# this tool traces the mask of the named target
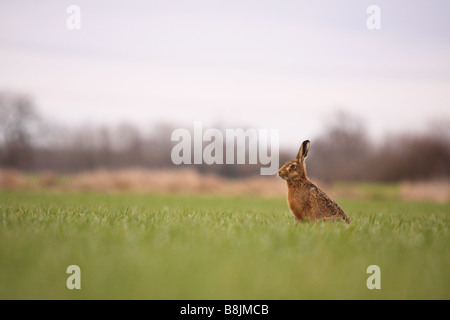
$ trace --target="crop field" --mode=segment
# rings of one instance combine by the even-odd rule
[[[336,199],[352,219],[350,226],[343,223],[299,223],[294,220],[284,198],[240,197],[222,197],[202,195],[168,195],[125,193],[109,194],[54,192],[0,192],[0,299],[362,299],[450,299],[450,259],[448,225],[450,214],[450,203],[410,202],[395,200],[362,200]],[[68,290],[66,284],[69,275],[66,271],[69,265],[80,266],[81,289]],[[379,265],[381,289],[368,289],[366,282],[370,275],[366,272],[369,265]]]

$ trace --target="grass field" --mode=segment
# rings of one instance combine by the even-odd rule
[[[450,214],[450,204],[418,202],[409,203],[396,200],[338,200],[354,222],[350,225],[339,223],[296,223],[290,213],[285,200],[250,197],[178,196],[173,195],[37,193],[25,192],[1,192],[0,197],[0,299],[450,299],[450,261],[448,225]],[[66,268],[74,264],[81,268],[81,290],[68,290]],[[368,290],[366,268],[374,264],[381,268],[381,290]]]

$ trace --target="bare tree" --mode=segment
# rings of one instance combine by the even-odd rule
[[[414,180],[427,180],[431,179],[435,180],[446,179],[450,179],[450,140],[446,134],[436,134],[435,130],[422,134],[401,134],[385,141],[381,151],[377,152],[375,157],[371,161],[379,164],[377,179],[385,181]]]
[[[31,100],[26,96],[2,92],[0,95],[0,145],[1,149],[0,156],[0,164],[5,167],[9,167],[25,169],[29,169],[32,162],[32,140],[37,134],[39,123],[39,117],[35,107]]]
[[[327,181],[342,180],[358,180],[367,179],[370,175],[365,166],[371,155],[372,145],[368,137],[361,120],[344,112],[340,112],[335,114],[329,124],[325,124],[326,131],[314,140],[314,148],[311,149],[311,158],[308,164],[310,168],[311,175],[321,180]]]

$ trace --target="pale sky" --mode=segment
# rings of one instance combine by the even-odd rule
[[[49,1],[1,0],[0,5],[0,90],[29,94],[45,117],[71,125],[84,123],[112,124],[129,121],[145,129],[160,121],[173,122],[181,127],[192,128],[194,120],[202,120],[206,126],[220,122],[227,125],[280,130],[281,145],[297,142],[318,135],[335,110],[346,110],[364,119],[370,133],[375,136],[399,130],[415,130],[431,120],[450,118],[450,1],[421,1],[399,0],[395,1],[331,0],[324,1],[244,0],[170,1],[113,1],[95,0]],[[381,30],[369,30],[366,25],[368,5],[379,5],[381,12]],[[65,24],[70,15],[65,11],[69,5],[78,5],[81,11],[81,30],[69,30]]]

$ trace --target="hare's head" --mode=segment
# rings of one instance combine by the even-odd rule
[[[286,162],[278,171],[278,176],[285,180],[300,179],[305,179],[306,177],[305,163],[304,162],[307,156],[309,149],[310,141],[306,140],[301,145],[297,155],[297,158],[294,160]]]

